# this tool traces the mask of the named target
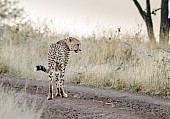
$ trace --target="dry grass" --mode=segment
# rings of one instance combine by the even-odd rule
[[[89,85],[101,86],[105,86],[110,87],[116,89],[122,89],[153,94],[162,94],[168,96],[170,95],[170,52],[168,48],[162,48],[158,46],[152,46],[144,41],[140,35],[134,36],[125,35],[120,38],[115,37],[111,38],[104,35],[99,37],[83,37],[79,38],[82,43],[82,52],[78,54],[72,53],[70,57],[69,64],[66,70],[66,81]],[[43,34],[32,29],[32,27],[28,25],[29,26],[23,26],[18,32],[13,28],[8,28],[2,37],[0,54],[1,52],[0,61],[0,72],[30,78],[43,79],[47,79],[47,76],[45,74],[38,72],[32,72],[35,65],[39,64],[47,66],[46,56],[48,47],[52,42],[55,42],[67,36],[66,34],[53,34],[53,35],[46,33]]]
[[[37,102],[35,101],[29,104],[27,103],[30,101],[28,97],[29,97],[29,96],[25,94],[21,94],[20,92],[20,94],[16,93],[13,91],[6,91],[2,89],[4,88],[0,87],[1,90],[0,95],[0,118],[3,119],[40,119],[41,113],[42,115],[42,110],[37,110]]]

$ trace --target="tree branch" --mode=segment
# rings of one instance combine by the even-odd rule
[[[156,8],[158,9],[154,9],[151,13],[151,14],[156,15],[156,12],[162,9],[160,8]]]
[[[146,0],[146,7],[147,15],[151,15],[151,14],[150,1],[151,0]]]
[[[133,1],[137,8],[143,19],[145,20],[146,16],[146,12],[144,11],[143,10],[141,6],[137,0],[133,0]]]

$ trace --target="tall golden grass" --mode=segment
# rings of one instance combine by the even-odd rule
[[[153,46],[144,39],[138,33],[138,36],[129,35],[124,35],[120,37],[112,37],[102,34],[98,37],[91,36],[85,37],[79,37],[82,44],[82,52],[77,54],[71,53],[68,65],[66,69],[66,82],[72,82],[82,84],[98,86],[104,86],[116,89],[121,89],[154,94],[162,94],[168,96],[170,95],[170,49],[161,47],[157,45]],[[30,25],[24,25],[16,31],[16,27],[4,27],[5,31],[1,37],[0,54],[0,72],[23,77],[29,78],[40,79],[44,80],[47,79],[47,75],[40,72],[33,72],[33,67],[39,64],[47,66],[47,61],[46,59],[48,46],[53,43],[68,36],[66,33],[60,34],[53,34],[49,32],[41,32],[32,28],[34,27]]]
[[[35,100],[34,98],[35,101],[32,102],[28,99],[30,98],[25,98],[30,96],[29,95],[18,93],[17,93],[14,91],[7,90],[3,89],[0,85],[1,92],[0,93],[0,118],[3,119],[40,119],[41,113],[42,115],[42,110],[40,109],[36,109],[38,108],[37,105],[39,102],[36,102],[36,98]],[[27,103],[30,102],[29,104]]]

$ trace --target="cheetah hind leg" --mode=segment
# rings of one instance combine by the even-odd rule
[[[63,83],[64,83],[63,81],[60,85],[60,90],[62,98],[63,97],[67,97],[69,96],[65,93],[64,89],[64,87]]]
[[[68,97],[68,95],[64,92],[64,88],[62,87],[57,87],[56,90],[57,90],[56,97],[60,96],[64,97]]]
[[[59,79],[59,73],[57,72],[55,72],[55,76],[56,84],[56,95],[55,96],[57,97],[61,95],[60,88],[59,81],[58,77]]]
[[[55,82],[57,83],[56,86],[56,97],[60,96],[61,95],[61,91],[59,87],[59,81]]]
[[[67,97],[69,96],[64,92],[64,88],[61,84],[60,86],[58,81],[58,87],[55,89],[57,90],[56,97],[58,96]]]
[[[62,87],[60,88],[61,92],[61,96],[64,97],[68,97],[67,93],[64,92],[64,87]]]
[[[49,93],[47,99],[48,100],[52,100],[53,98],[53,90],[52,77],[52,73],[50,73],[49,76],[49,81],[50,79],[49,84]]]

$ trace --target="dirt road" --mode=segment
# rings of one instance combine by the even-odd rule
[[[41,103],[39,105],[43,112],[41,118],[44,119],[170,119],[170,100],[166,99],[162,99],[155,97],[145,96],[131,93],[123,91],[116,91],[109,89],[103,89],[92,87],[83,86],[72,84],[65,84],[66,90],[69,97],[65,98],[57,97],[52,100],[48,100],[46,99],[48,92],[48,81],[42,81],[22,79],[18,79],[14,77],[1,75],[0,78],[0,82],[2,85],[4,87],[11,90],[15,90],[18,93],[25,92],[33,96],[32,97],[36,96]],[[34,100],[34,98],[30,98],[30,100]]]

